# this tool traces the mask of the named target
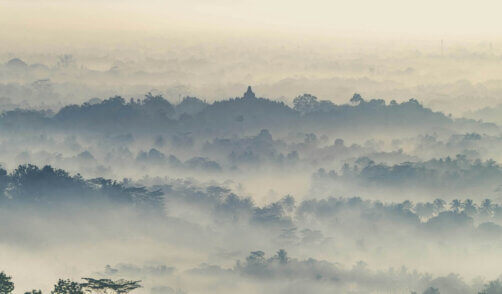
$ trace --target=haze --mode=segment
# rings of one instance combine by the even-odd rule
[[[281,1],[194,1],[25,1],[0,1],[0,225],[0,292],[41,294],[126,293],[338,293],[502,294],[502,128],[502,21],[498,14],[502,7],[497,1]]]

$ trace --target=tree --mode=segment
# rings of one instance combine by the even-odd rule
[[[455,199],[451,201],[450,206],[453,211],[458,213],[458,211],[459,213],[462,206],[463,205],[461,201],[457,199]]]
[[[277,259],[278,259],[280,264],[284,265],[288,263],[288,258],[287,253],[284,249],[280,249],[277,253]]]
[[[14,284],[11,280],[11,277],[6,275],[4,272],[0,272],[0,294],[7,294],[11,293],[14,289]]]
[[[165,99],[160,95],[153,95],[152,93],[148,93],[143,101],[143,107],[147,114],[153,116],[158,116],[158,118],[163,118],[172,116],[175,112],[175,110],[171,103]]]
[[[27,291],[23,294],[42,294],[42,291],[41,290],[37,290],[33,289],[32,291]]]
[[[439,213],[444,210],[446,204],[444,200],[440,199],[436,199],[433,201],[434,211],[435,213]]]
[[[350,100],[351,103],[356,105],[361,103],[365,101],[364,100],[361,96],[361,95],[357,93],[356,92]]]
[[[76,64],[75,60],[73,56],[69,54],[59,55],[58,58],[59,60],[57,66],[63,68],[67,68],[75,65]]]
[[[248,257],[246,258],[246,262],[249,264],[265,264],[266,262],[265,257],[265,253],[262,251],[252,251]]]
[[[317,101],[317,97],[314,96],[310,94],[304,94],[302,95],[297,97],[293,100],[294,108],[297,111],[303,114],[304,114],[316,111],[319,109],[319,102]]]
[[[439,289],[431,287],[427,288],[423,293],[424,294],[440,294],[440,293]]]
[[[494,206],[491,200],[489,199],[484,199],[480,207],[480,212],[486,216],[492,217],[494,210]]]
[[[83,294],[82,286],[78,283],[72,281],[68,279],[67,280],[59,279],[57,283],[54,287],[54,290],[50,293],[55,294]]]
[[[86,288],[90,290],[99,291],[105,291],[109,290],[113,291],[118,294],[127,293],[142,286],[139,283],[142,281],[131,281],[120,279],[122,280],[113,281],[109,279],[102,279],[84,278],[82,279],[88,282],[81,284],[82,288]]]
[[[463,207],[464,207],[464,211],[468,216],[473,215],[477,212],[477,208],[475,203],[470,199],[465,199]]]
[[[490,281],[490,282],[484,286],[484,289],[478,294],[502,294],[502,284],[499,280]]]

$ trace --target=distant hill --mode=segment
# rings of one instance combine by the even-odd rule
[[[432,131],[453,130],[488,132],[495,132],[499,129],[494,125],[466,119],[453,119],[443,114],[424,107],[415,99],[400,103],[392,101],[388,104],[382,99],[366,100],[356,93],[348,104],[337,105],[329,101],[317,101],[317,97],[307,94],[297,97],[293,108],[282,102],[257,97],[249,86],[243,96],[215,102],[210,104],[193,97],[185,98],[179,105],[174,105],[162,97],[149,94],[142,100],[126,100],[118,96],[101,101],[96,99],[81,105],[67,105],[53,115],[47,112],[16,110],[3,113],[0,117],[0,123],[9,128],[39,128],[43,126],[60,129],[110,133],[111,132],[140,132],[144,133],[189,132],[205,134],[217,134],[242,133],[253,134],[264,128],[271,131],[336,132],[352,132],[356,129],[361,135],[381,130],[419,133]]]
[[[14,58],[5,63],[6,66],[13,69],[26,69],[28,66],[25,62],[18,58]]]

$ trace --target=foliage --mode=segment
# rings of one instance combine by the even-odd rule
[[[88,282],[81,284],[82,287],[92,290],[98,291],[102,291],[111,290],[119,294],[122,293],[127,293],[142,286],[139,283],[142,281],[131,281],[120,279],[122,280],[113,281],[109,279],[104,279],[82,278]]]
[[[68,278],[67,280],[59,279],[56,285],[54,285],[54,290],[50,293],[55,294],[83,294],[82,286],[78,283],[70,280]]]
[[[6,275],[4,272],[0,272],[0,294],[6,294],[11,293],[14,289],[14,284],[11,280],[11,277]]]
[[[439,289],[431,287],[430,287],[424,291],[423,294],[440,294],[440,293]]]
[[[0,203],[4,202],[33,202],[50,204],[59,203],[70,200],[74,201],[77,200],[85,201],[98,200],[105,200],[117,203],[126,203],[135,204],[144,207],[162,207],[163,194],[159,190],[150,191],[144,187],[129,187],[126,182],[119,182],[103,178],[87,179],[83,179],[79,174],[72,176],[67,172],[61,169],[57,169],[47,165],[42,168],[29,164],[25,165],[21,165],[11,173],[7,173],[5,169],[0,168]]]
[[[501,280],[495,280],[489,282],[479,294],[502,294],[502,283],[499,281]]]

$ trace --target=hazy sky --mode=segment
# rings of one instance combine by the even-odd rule
[[[268,97],[285,97],[291,101],[299,94],[308,91],[323,99],[344,103],[355,91],[369,97],[380,97],[388,99],[408,99],[412,97],[436,104],[426,105],[437,110],[459,113],[500,102],[499,84],[479,87],[475,84],[501,78],[498,54],[502,54],[502,19],[498,16],[502,3],[490,0],[472,1],[434,0],[414,1],[383,0],[379,1],[297,0],[203,0],[165,1],[113,0],[0,0],[0,64],[19,57],[29,64],[40,63],[50,66],[57,65],[59,55],[70,54],[75,57],[77,67],[91,70],[106,71],[120,64],[124,76],[115,80],[99,79],[92,82],[79,74],[75,77],[47,75],[14,77],[10,74],[4,82],[21,81],[31,83],[35,80],[50,78],[52,82],[74,82],[100,85],[101,92],[67,91],[82,102],[91,98],[119,94],[126,96],[140,95],[152,89],[170,89],[180,86],[191,89],[171,96],[190,95],[212,99],[240,95],[248,83],[254,85],[259,94]],[[456,91],[447,90],[450,86],[429,86],[438,82],[470,81],[469,90],[454,84]],[[297,87],[273,85],[292,78],[297,81]],[[143,71],[159,75],[142,79],[130,74]],[[346,82],[334,83],[333,78],[357,79],[348,87]],[[148,63],[148,58],[159,58],[165,61]],[[478,100],[485,99],[483,105],[473,101],[474,92]],[[61,93],[61,100],[75,99]],[[452,58],[436,59],[442,53]],[[463,103],[448,103],[462,98]],[[114,80],[115,89],[108,84]],[[420,54],[432,59],[423,59]],[[399,74],[407,70],[408,75]],[[138,88],[124,88],[133,85]]]
[[[499,16],[499,12],[502,7],[500,1],[484,0],[478,1],[430,0],[418,1],[384,0],[379,1],[365,0],[342,1],[330,0],[313,0],[309,1],[287,0],[211,0],[160,1],[114,0],[99,1],[91,0],[15,0],[9,1],[1,0],[0,5],[0,31],[1,35],[36,33],[52,33],[70,31],[104,32],[109,31],[154,31],[205,30],[224,31],[241,30],[274,32],[336,34],[348,33],[417,34],[477,35],[484,34],[493,35],[502,32],[502,21]]]

